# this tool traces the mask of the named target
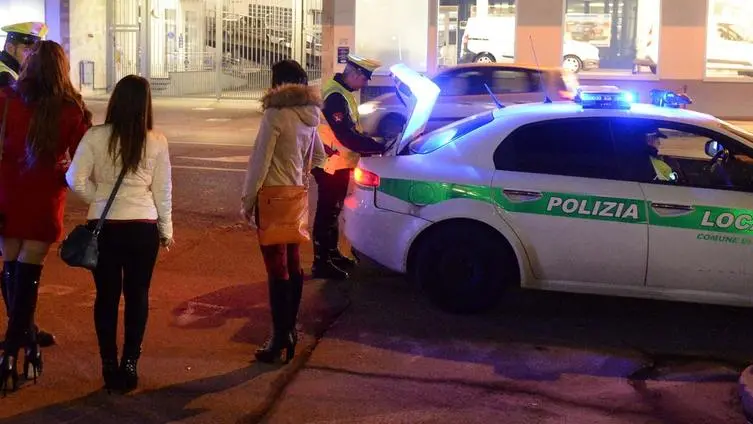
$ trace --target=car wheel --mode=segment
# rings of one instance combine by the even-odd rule
[[[401,115],[395,113],[391,113],[384,117],[379,123],[377,129],[377,135],[378,135],[387,139],[392,139],[400,134],[403,130],[406,123],[406,118]]]
[[[568,71],[573,73],[577,73],[581,71],[583,67],[583,63],[582,63],[581,59],[576,56],[572,55],[568,55],[563,58],[562,68]]]
[[[517,259],[512,248],[506,240],[491,228],[479,223],[469,222],[444,223],[421,240],[416,252],[413,273],[414,278],[433,303],[446,312],[464,314],[483,312],[495,306],[502,298],[506,290],[518,287],[520,282]]]
[[[483,53],[476,56],[473,61],[475,63],[492,63],[496,62],[494,56],[488,53]]]

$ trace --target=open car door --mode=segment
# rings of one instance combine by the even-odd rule
[[[430,79],[422,75],[402,64],[395,64],[390,69],[398,97],[407,108],[408,114],[405,126],[391,147],[383,155],[392,157],[402,151],[407,144],[422,134],[430,117],[440,91],[439,87]]]

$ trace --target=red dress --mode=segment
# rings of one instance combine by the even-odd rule
[[[5,223],[2,233],[2,237],[48,242],[52,243],[61,239],[63,225],[63,217],[67,191],[64,160],[72,158],[81,139],[89,127],[85,119],[84,112],[72,103],[64,107],[60,117],[56,158],[40,158],[31,167],[26,164],[26,139],[35,106],[26,106],[19,96],[10,88],[3,88],[0,92],[0,120],[5,100],[10,102],[8,111],[2,157],[0,161],[0,214],[4,215]]]

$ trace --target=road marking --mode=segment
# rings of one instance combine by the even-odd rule
[[[173,165],[172,168],[189,169],[199,170],[214,171],[237,172],[241,172],[245,173],[246,171],[245,169],[229,168],[207,167],[196,166],[182,165]]]
[[[231,163],[245,163],[248,161],[249,155],[241,155],[239,156],[212,157],[203,157],[181,156],[177,156],[176,159],[182,159],[197,160],[218,162]]]

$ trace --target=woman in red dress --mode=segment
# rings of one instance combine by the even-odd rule
[[[39,282],[44,261],[52,244],[60,239],[63,227],[62,223],[67,190],[65,175],[67,165],[83,135],[91,125],[91,114],[85,106],[81,96],[72,85],[69,73],[69,62],[61,46],[53,41],[40,41],[35,44],[25,62],[15,86],[0,90],[0,109],[8,102],[7,122],[0,167],[0,216],[4,221],[0,231],[7,291],[9,290],[9,318],[3,354],[0,358],[0,388],[16,390],[18,379],[17,360],[19,349],[24,348],[25,355],[24,373],[28,379],[30,371],[35,380],[42,368],[42,358],[33,328]]]

